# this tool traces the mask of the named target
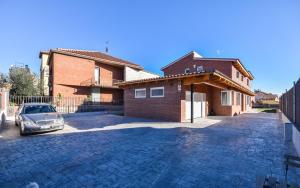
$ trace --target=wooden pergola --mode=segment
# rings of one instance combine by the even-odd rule
[[[238,90],[251,96],[255,96],[253,92],[237,83],[225,75],[217,71],[212,72],[204,74],[190,77],[187,77],[183,78],[183,85],[188,85],[190,86],[191,98],[191,123],[195,122],[194,121],[194,105],[193,107],[194,101],[194,85],[197,84],[205,84],[218,88],[226,90]]]

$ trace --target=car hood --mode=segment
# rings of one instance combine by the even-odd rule
[[[38,121],[52,120],[56,119],[60,119],[63,117],[60,114],[56,113],[37,113],[35,114],[22,114],[23,118],[26,119],[30,120],[35,123]]]

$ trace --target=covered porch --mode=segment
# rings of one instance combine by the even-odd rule
[[[207,117],[208,116],[232,116],[240,114],[245,112],[251,108],[251,98],[254,94],[251,91],[237,83],[228,77],[219,72],[212,72],[214,73],[203,74],[190,77],[186,77],[182,79],[181,112],[181,118],[182,122],[189,122],[193,123],[195,120]]]

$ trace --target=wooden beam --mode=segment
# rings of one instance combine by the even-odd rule
[[[210,79],[209,75],[205,75],[201,76],[197,76],[188,78],[184,78],[183,81],[183,85],[199,84],[200,83],[204,81],[208,81]]]
[[[212,86],[217,88],[226,90],[229,89],[226,85],[218,84],[220,83],[216,83],[209,81],[205,81],[207,82],[201,82],[204,84]]]

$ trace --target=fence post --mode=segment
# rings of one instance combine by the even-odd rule
[[[293,121],[295,124],[296,120],[296,84],[294,80],[293,93]]]

